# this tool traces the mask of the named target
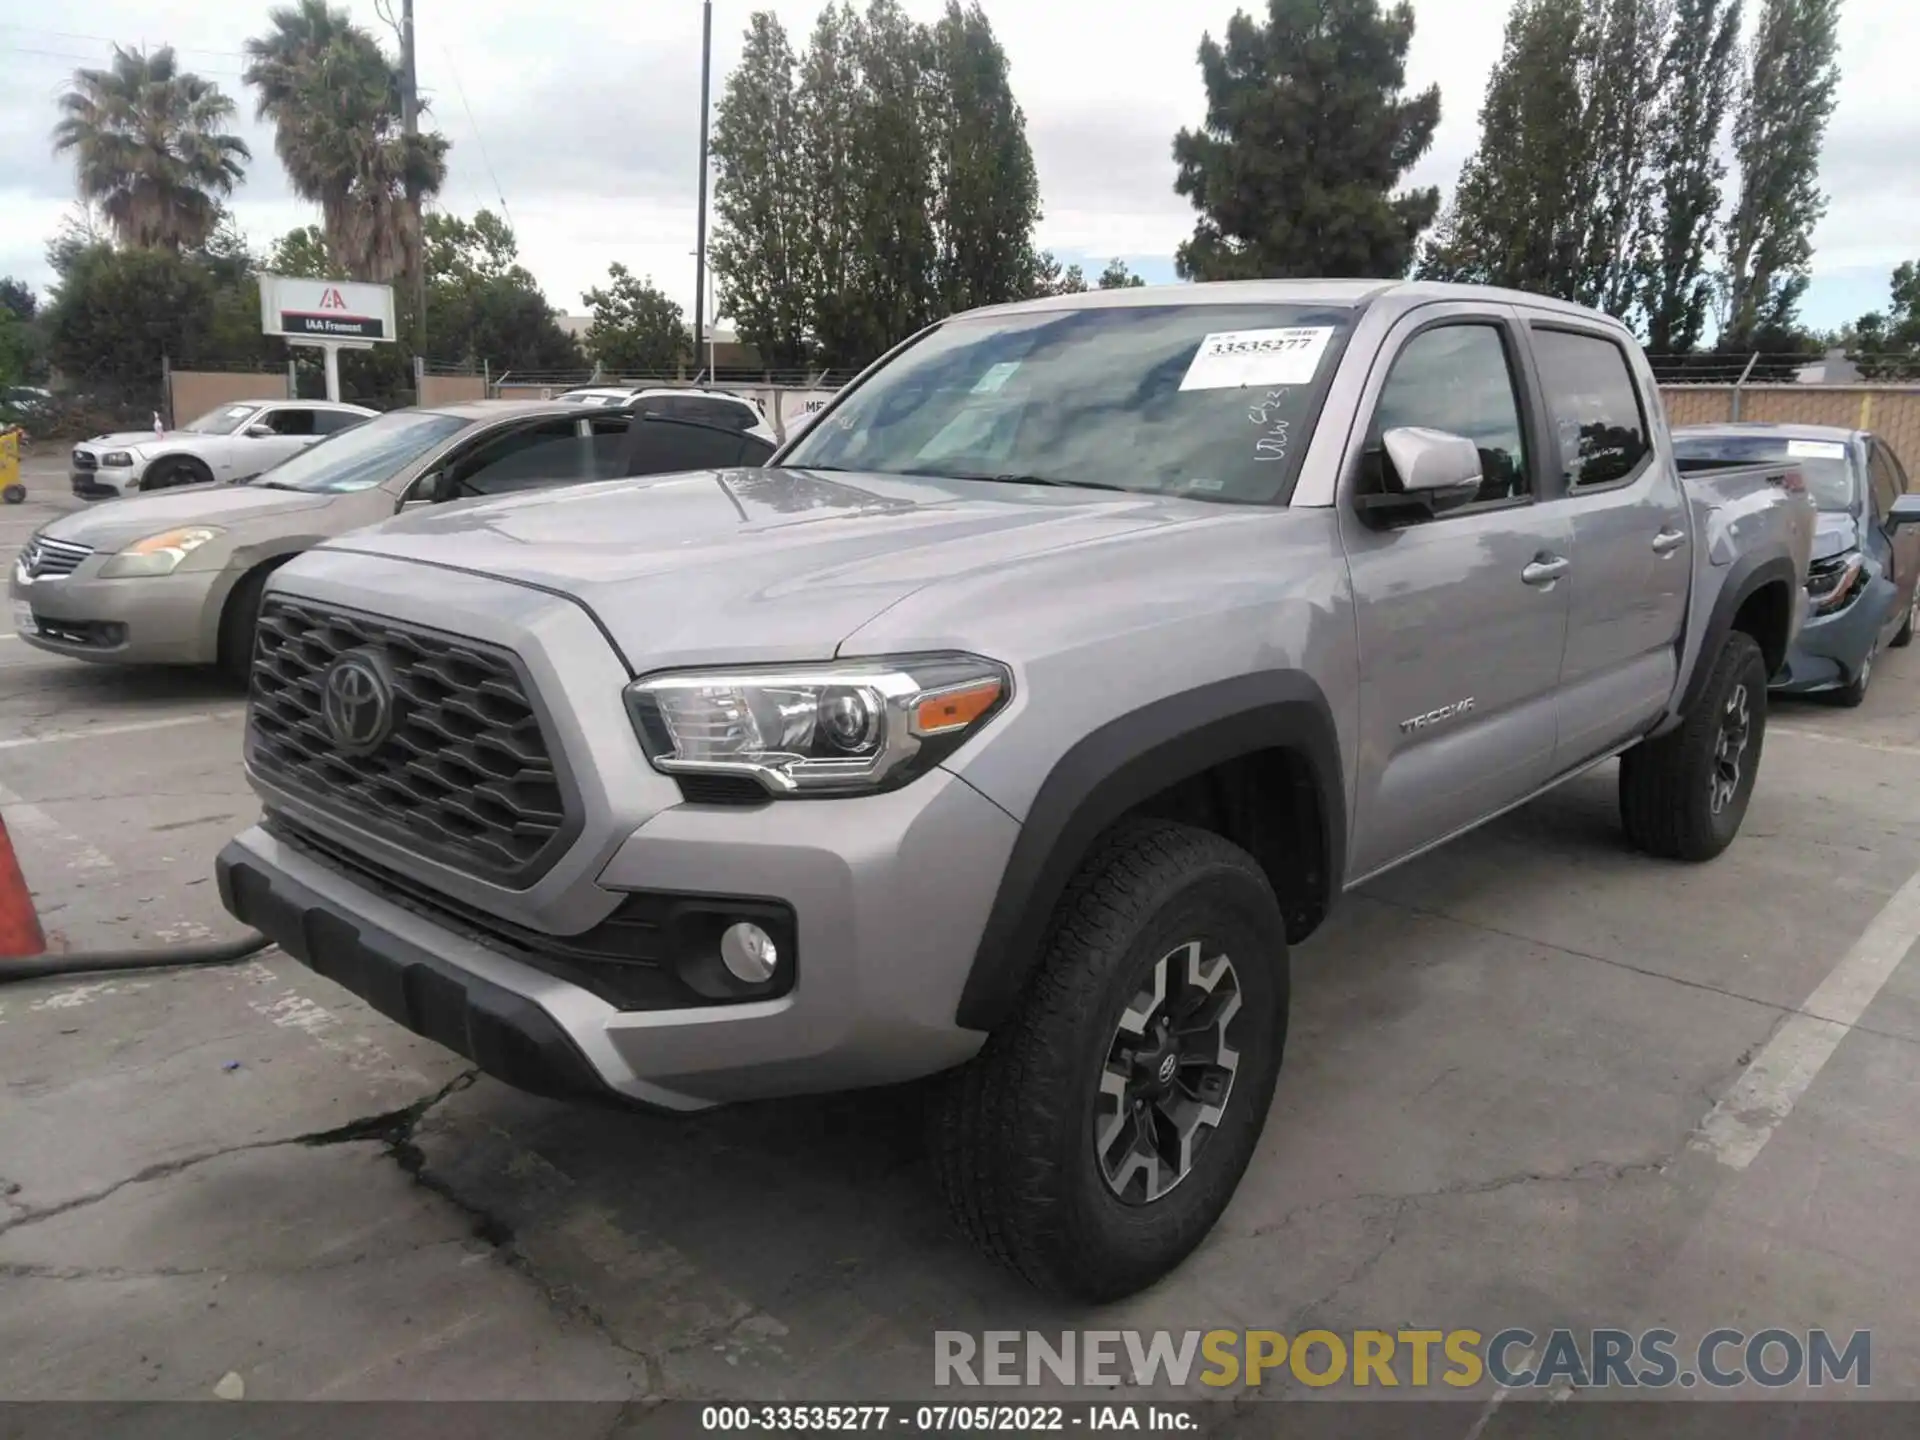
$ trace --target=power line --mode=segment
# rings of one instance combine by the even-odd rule
[[[50,58],[97,67],[108,63],[108,57],[63,51],[56,51],[24,46],[5,45],[0,47],[0,54],[30,55],[39,57]],[[245,82],[241,72],[200,67],[196,66],[192,73]]]
[[[449,47],[443,46],[443,55],[447,61],[457,94],[467,117],[483,161],[499,200],[504,218],[509,228],[514,228],[512,219],[503,190],[486,149],[483,138],[460,79]]]
[[[59,39],[90,41],[132,49],[141,49],[145,46],[128,46],[124,41],[105,36],[78,32],[69,32],[42,27],[28,26],[11,23],[0,23],[0,29],[53,37]],[[163,42],[161,48],[169,48],[183,52],[245,59],[250,58],[245,52],[207,48]]]

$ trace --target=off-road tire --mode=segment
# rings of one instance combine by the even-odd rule
[[[144,493],[190,485],[210,483],[214,477],[204,464],[189,458],[174,458],[158,461],[142,478],[137,490]]]
[[[1744,817],[1758,770],[1765,731],[1768,671],[1758,644],[1744,632],[1729,633],[1701,691],[1681,725],[1667,734],[1641,742],[1622,756],[1619,773],[1619,801],[1626,835],[1637,848],[1658,857],[1696,862],[1715,858],[1731,843]],[[1709,782],[1717,767],[1717,752],[1724,716],[1744,685],[1750,725],[1733,794],[1715,814]]]
[[[221,615],[218,640],[217,667],[226,680],[243,689],[249,685],[254,652],[257,624],[265,585],[271,573],[271,567],[261,567],[244,576],[229,593]]]
[[[1204,1238],[1227,1205],[1254,1151],[1269,1109],[1283,1051],[1289,1000],[1288,958],[1283,919],[1271,887],[1252,856],[1213,833],[1165,821],[1125,822],[1097,843],[1057,905],[1037,967],[1012,1014],[973,1061],[947,1077],[931,1101],[929,1147],[938,1183],[960,1228],[977,1247],[1047,1293],[1094,1303],[1135,1293],[1177,1266]],[[1230,1030],[1239,1058],[1218,1124],[1194,1150],[1191,1168],[1165,1194],[1144,1204],[1122,1202],[1103,1174],[1094,1139],[1096,1095],[1120,1015],[1157,959],[1195,939],[1229,957],[1243,1005]]]

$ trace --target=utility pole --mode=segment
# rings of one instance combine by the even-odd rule
[[[693,345],[696,366],[705,331],[706,317],[707,202],[709,159],[709,89],[711,62],[712,0],[704,0],[700,119],[698,227]],[[710,374],[706,379],[710,385],[714,379]]]
[[[410,178],[407,185],[408,220],[413,236],[413,252],[410,277],[413,297],[415,373],[419,375],[426,348],[426,290],[425,243],[421,197],[418,188]],[[419,132],[418,121],[419,113],[413,0],[402,0],[401,50],[403,129],[410,142]]]

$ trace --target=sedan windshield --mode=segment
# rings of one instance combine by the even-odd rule
[[[473,422],[462,418],[430,411],[404,410],[383,415],[335,434],[263,473],[253,483],[269,488],[334,493],[364,490],[380,484]]]
[[[230,435],[240,429],[260,408],[257,404],[234,404],[220,407],[199,417],[182,428],[185,432],[209,435]]]
[[[1288,493],[1352,319],[1349,309],[1316,305],[1174,305],[1040,311],[955,318],[923,337],[836,405],[780,462],[787,466],[1130,490],[1243,503],[1271,503]]]
[[[1820,511],[1853,511],[1859,495],[1854,462],[1844,441],[1799,439],[1770,435],[1675,435],[1676,458],[1732,465],[1792,465],[1800,470],[1809,496]]]

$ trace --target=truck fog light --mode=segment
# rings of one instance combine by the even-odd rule
[[[774,974],[779,962],[778,948],[770,935],[756,923],[741,921],[730,925],[722,935],[719,948],[721,960],[728,972],[743,983],[759,985],[767,982]]]

